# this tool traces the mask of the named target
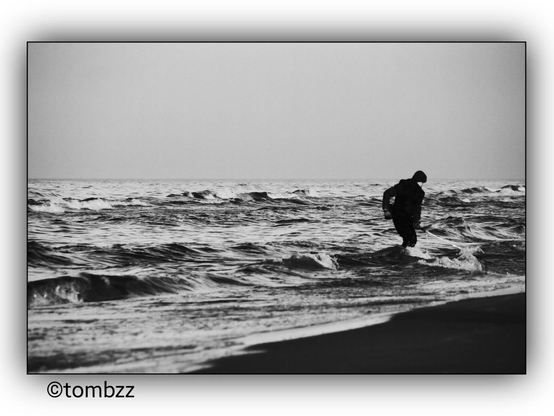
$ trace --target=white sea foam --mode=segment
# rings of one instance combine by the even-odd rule
[[[113,208],[111,203],[103,199],[93,199],[86,201],[80,201],[72,200],[67,202],[67,206],[71,209],[81,210],[79,209],[100,210],[109,209]]]
[[[294,254],[289,258],[283,259],[283,263],[290,266],[308,269],[322,269],[337,270],[337,263],[335,259],[329,255],[325,253],[319,253],[315,254],[309,253],[304,253],[302,254]]]
[[[458,257],[453,259],[445,256],[434,258],[431,262],[427,261],[419,261],[419,263],[428,265],[452,269],[466,270],[470,272],[482,272],[485,268],[473,254],[482,250],[477,246],[469,246],[461,249],[461,251]]]
[[[64,213],[65,209],[61,206],[59,204],[50,202],[51,203],[39,205],[33,205],[29,206],[29,209],[36,212],[59,213]]]
[[[417,247],[408,247],[405,249],[407,254],[412,257],[416,257],[429,260],[432,260],[433,258],[428,252]]]
[[[232,199],[237,197],[237,195],[234,191],[227,187],[219,189],[215,192],[216,197],[223,199]]]

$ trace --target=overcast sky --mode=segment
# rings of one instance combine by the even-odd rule
[[[28,51],[28,178],[278,179],[364,179],[405,178],[421,168],[431,179],[524,179],[525,170],[525,44],[519,43],[95,43],[29,43]]]

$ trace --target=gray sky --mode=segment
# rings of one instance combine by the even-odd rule
[[[522,179],[525,173],[525,45],[521,43],[351,43],[237,43],[223,44],[201,43],[31,43],[28,50],[28,170],[30,178],[330,179],[363,179],[400,178],[411,176],[415,170],[424,170],[430,179]]]

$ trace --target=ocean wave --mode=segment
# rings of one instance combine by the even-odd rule
[[[59,268],[59,267],[88,264],[97,267],[117,267],[154,266],[162,264],[180,262],[204,262],[214,253],[218,254],[218,251],[207,246],[194,248],[178,243],[166,243],[157,245],[145,246],[122,245],[118,244],[106,247],[100,247],[82,244],[61,246],[54,249],[35,241],[29,241],[27,250],[28,254],[28,266],[33,267]]]
[[[314,221],[307,218],[292,218],[290,219],[286,219],[278,220],[275,222],[275,226],[287,226],[296,224],[301,223],[309,223]]]
[[[292,192],[295,195],[299,195],[304,197],[315,198],[319,198],[320,196],[319,192],[315,191],[317,190],[309,189],[298,189]]]
[[[117,244],[103,249],[97,248],[90,252],[90,256],[94,258],[98,263],[109,265],[119,265],[123,267],[129,267],[139,265],[155,265],[163,263],[169,263],[187,261],[192,262],[205,260],[205,257],[209,251],[192,248],[180,243],[164,243],[164,244],[145,246],[125,246]]]
[[[420,261],[417,263],[429,266],[467,271],[473,273],[482,273],[484,270],[484,266],[475,255],[476,252],[482,252],[479,246],[461,247],[459,255],[455,258],[451,258],[446,256],[442,256],[435,258],[428,258]]]
[[[29,266],[44,266],[48,267],[65,266],[70,265],[74,262],[70,258],[56,253],[52,250],[36,241],[28,241],[27,246],[27,257]]]
[[[178,198],[190,201],[219,202],[236,202],[240,201],[247,202],[262,202],[284,200],[288,200],[292,202],[298,202],[303,201],[307,198],[318,198],[317,192],[309,189],[298,189],[292,192],[286,190],[278,191],[266,191],[262,190],[245,192],[240,189],[232,190],[228,188],[224,188],[215,190],[206,189],[201,191],[186,191],[179,193],[170,193],[165,198],[178,199]]]
[[[79,276],[65,276],[51,279],[47,279],[28,282],[27,289],[28,296],[27,301],[29,307],[45,306],[68,303],[98,302],[124,299],[135,296],[157,295],[167,293],[175,293],[180,290],[185,290],[189,288],[185,280],[166,277],[158,277],[143,279],[130,275],[115,276],[111,275],[99,275],[88,273],[80,273]]]
[[[147,202],[131,197],[120,200],[113,200],[96,197],[90,197],[85,199],[63,198],[58,198],[42,200],[28,199],[28,210],[36,212],[55,213],[64,213],[67,211],[77,211],[84,210],[97,211],[113,209],[117,207],[126,206],[150,206]]]
[[[446,195],[444,196],[440,195],[436,195],[426,199],[426,204],[437,204],[443,206],[456,208],[461,207],[467,206],[471,204],[471,200],[468,198]]]
[[[524,192],[526,191],[526,187],[523,185],[508,185],[501,187],[500,191],[507,191]]]
[[[267,286],[271,285],[269,280],[265,282],[260,276],[249,277],[247,272],[242,274],[233,273],[229,274],[217,273],[179,273],[156,275],[149,274],[145,278],[131,272],[134,270],[138,273],[145,271],[142,267],[138,267],[126,273],[92,272],[82,272],[75,275],[67,275],[58,277],[29,281],[27,285],[27,303],[29,308],[71,303],[81,303],[115,301],[132,298],[194,292],[198,293],[209,292],[227,287],[263,285]]]
[[[516,193],[518,194],[525,193],[526,189],[525,185],[514,185],[510,184],[503,186],[499,189],[492,188],[487,186],[483,186],[468,188],[463,189],[459,192],[467,194],[477,194],[481,193],[483,194],[487,194],[506,193],[504,194]]]
[[[303,254],[293,254],[291,257],[283,259],[282,262],[287,266],[293,268],[297,268],[315,270],[323,269],[332,270],[336,270],[338,266],[337,262],[334,258],[329,255],[325,253],[305,253]]]
[[[475,243],[480,242],[503,241],[519,241],[525,238],[526,226],[521,223],[522,219],[510,217],[501,217],[490,214],[476,214],[469,216],[450,216],[438,219],[428,226],[424,227],[424,231],[431,231],[430,235],[436,235],[440,237],[450,239],[461,243],[466,242]]]
[[[433,205],[437,204],[450,207],[463,207],[476,202],[482,201],[483,198],[507,198],[506,201],[510,202],[512,198],[525,196],[526,187],[521,185],[507,185],[500,188],[494,188],[487,186],[481,186],[466,188],[459,190],[446,190],[434,193],[427,193],[424,203]]]
[[[245,253],[256,254],[256,255],[261,254],[266,254],[268,250],[267,249],[266,247],[257,244],[251,243],[243,243],[231,247],[231,249],[241,252]]]
[[[28,201],[28,211],[38,212],[53,213],[63,213],[67,210],[60,204],[50,201],[42,203],[37,203],[33,200]]]
[[[475,187],[462,189],[460,192],[466,194],[485,193],[489,192],[491,191],[487,188],[483,186],[479,186],[481,187]]]

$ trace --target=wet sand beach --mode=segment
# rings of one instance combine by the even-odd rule
[[[292,340],[255,345],[247,348],[248,354],[223,358],[213,361],[213,366],[196,372],[200,373],[261,374],[445,374],[526,374],[526,297],[524,292],[520,294],[463,300],[439,306],[423,308],[395,315],[389,322],[358,329]]]

